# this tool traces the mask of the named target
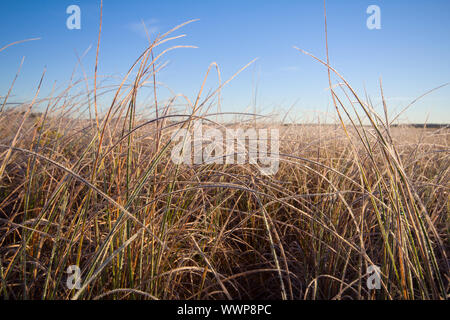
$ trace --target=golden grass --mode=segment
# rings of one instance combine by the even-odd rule
[[[152,41],[117,88],[107,112],[102,116],[95,99],[95,118],[84,120],[78,116],[81,111],[93,110],[87,93],[69,94],[75,89],[85,87],[85,82],[72,83],[63,93],[22,106],[23,114],[7,108],[0,113],[0,293],[4,299],[91,299],[95,298],[180,299],[447,299],[449,290],[448,237],[450,203],[449,198],[449,129],[392,128],[388,116],[377,116],[369,103],[360,99],[347,82],[332,93],[341,118],[340,125],[290,126],[241,114],[239,126],[263,126],[280,129],[280,169],[274,176],[262,176],[254,165],[175,165],[170,158],[170,135],[180,127],[191,129],[192,121],[199,118],[215,120],[217,116],[211,109],[211,104],[226,82],[204,98],[202,88],[192,104],[186,97],[176,97],[164,104],[156,99],[145,107],[156,115],[151,121],[137,115],[138,92],[155,86],[159,60],[167,50],[154,53],[160,44],[172,39],[168,33]],[[70,290],[66,287],[67,267],[78,264],[82,271],[82,289]],[[367,290],[367,268],[371,265],[381,266],[382,285],[380,290]],[[183,99],[186,111],[175,113],[173,104]],[[97,88],[97,83],[89,96],[96,96],[111,88]],[[44,106],[45,112],[38,114],[32,112],[36,105]],[[340,76],[323,61],[330,73]],[[353,108],[358,116],[349,117]]]

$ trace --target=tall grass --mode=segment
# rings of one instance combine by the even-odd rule
[[[170,159],[171,135],[182,127],[192,131],[192,121],[200,119],[222,129],[226,124],[217,120],[223,113],[214,112],[221,90],[231,79],[219,84],[216,90],[204,95],[206,80],[217,66],[211,64],[194,102],[181,94],[166,101],[158,101],[157,76],[164,54],[180,45],[158,51],[161,44],[180,38],[171,34],[184,24],[151,41],[118,86],[103,86],[97,83],[97,71],[92,88],[87,77],[44,99],[39,98],[40,84],[32,101],[16,108],[2,108],[0,115],[0,293],[4,299],[244,299],[447,299],[449,290],[448,239],[449,187],[449,130],[445,128],[435,130],[392,127],[394,120],[383,97],[384,115],[377,114],[369,99],[362,99],[344,78],[326,62],[312,56],[326,67],[331,78],[336,77],[341,84],[331,90],[340,125],[289,125],[252,114],[236,114],[233,126],[278,128],[280,132],[280,169],[274,176],[262,176],[253,164],[229,165],[207,164],[188,166],[174,164]],[[66,287],[67,267],[78,264],[83,272],[81,290],[71,290]],[[367,289],[367,268],[372,265],[381,266],[381,289]],[[112,93],[107,111],[99,111],[97,98]],[[140,93],[151,90],[154,97],[149,103]],[[140,115],[139,105],[145,105],[146,116]]]

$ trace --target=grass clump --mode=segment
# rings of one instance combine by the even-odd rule
[[[154,40],[132,66],[122,82],[115,87],[106,113],[97,110],[97,97],[112,90],[97,85],[86,94],[71,94],[78,88],[84,88],[86,79],[73,83],[59,95],[34,100],[18,109],[4,109],[0,114],[0,295],[10,299],[123,299],[127,298],[146,299],[447,299],[449,288],[448,244],[449,180],[449,128],[427,129],[393,126],[385,107],[385,115],[378,115],[369,101],[361,99],[347,82],[326,62],[319,60],[334,75],[344,84],[331,91],[339,118],[338,125],[289,125],[251,115],[241,115],[229,126],[278,128],[280,132],[280,168],[274,176],[262,176],[253,164],[223,164],[175,165],[170,158],[170,136],[182,127],[192,131],[192,121],[202,119],[221,130],[227,124],[214,120],[222,115],[210,110],[226,81],[204,97],[202,86],[194,102],[180,95],[163,102],[157,100],[156,79],[162,55],[176,46],[156,53],[160,45],[177,37],[170,36],[178,27]],[[81,267],[82,285],[80,290],[71,290],[66,287],[67,269],[71,264]],[[370,291],[366,285],[370,265],[380,266],[382,288]],[[154,89],[155,99],[144,107],[152,116],[139,116],[139,92]],[[46,111],[37,114],[32,111],[39,106]],[[182,101],[185,110],[175,108]]]

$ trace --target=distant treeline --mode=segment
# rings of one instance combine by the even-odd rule
[[[429,124],[422,123],[422,124],[419,123],[415,124],[391,124],[390,127],[409,127],[418,128],[441,129],[446,128],[450,129],[450,124],[445,124],[427,123]],[[297,126],[301,127],[308,126],[336,126],[340,124],[323,123],[319,124],[315,123],[285,123],[281,126]],[[35,118],[40,117],[44,114],[40,112],[31,112],[29,115],[30,118]],[[9,112],[12,114],[23,115],[27,112],[23,110],[19,111],[14,110]],[[222,123],[222,125],[227,126],[233,126],[242,124],[242,122],[231,123],[230,122],[226,123]],[[166,119],[166,124],[175,124],[176,121]],[[364,125],[364,127],[370,127],[370,125]]]
[[[436,124],[430,123],[432,124],[410,124],[404,125],[406,124],[399,124],[401,125],[395,124],[391,126],[393,127],[407,127],[422,128],[426,127],[427,128],[437,129],[446,128],[450,128],[450,124]]]
[[[406,127],[421,128],[440,129],[445,128],[449,128],[450,130],[450,124],[437,124],[431,123],[429,124],[391,124],[391,127]],[[299,123],[290,123],[288,124],[283,124],[283,126],[318,126],[318,124],[314,123],[307,123],[303,124]],[[319,125],[322,126],[335,126],[340,124],[329,124],[323,123]],[[364,125],[364,127],[370,127],[370,125]]]

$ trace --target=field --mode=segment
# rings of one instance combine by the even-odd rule
[[[164,103],[155,97],[153,104],[144,106],[154,117],[140,116],[138,92],[154,84],[159,58],[158,45],[168,39],[159,37],[138,59],[127,77],[117,84],[105,112],[100,112],[95,97],[108,88],[94,87],[83,93],[85,80],[81,80],[60,93],[13,108],[2,107],[0,117],[0,296],[11,299],[385,299],[447,299],[449,292],[449,247],[450,129],[398,126],[386,107],[380,115],[345,82],[333,94],[337,117],[335,124],[290,124],[254,114],[235,114],[232,122],[219,122],[214,102],[222,87],[208,94],[201,90],[196,101],[186,102],[184,112],[173,112],[171,104],[178,99]],[[279,168],[275,175],[262,175],[255,164],[176,164],[171,160],[172,134],[180,128],[192,130],[192,121],[203,119],[215,127],[270,128],[279,130]],[[379,266],[380,289],[368,288],[371,266]],[[69,266],[80,266],[80,286],[71,289]],[[81,110],[90,117],[79,117]]]

